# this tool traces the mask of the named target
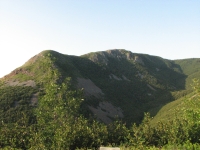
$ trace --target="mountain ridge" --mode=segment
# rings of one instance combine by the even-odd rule
[[[85,99],[81,112],[87,116],[92,115],[99,120],[105,123],[109,123],[117,117],[118,117],[129,123],[138,122],[138,123],[142,120],[144,112],[150,112],[154,116],[162,106],[174,100],[191,92],[191,88],[189,86],[193,77],[199,77],[200,71],[198,67],[200,60],[199,58],[195,59],[171,60],[164,59],[160,57],[143,54],[131,53],[133,52],[122,49],[111,50],[89,53],[81,56],[65,55],[55,51],[51,50],[42,51],[42,52],[34,56],[23,65],[2,78],[0,79],[5,82],[7,86],[25,86],[31,84],[38,88],[38,93],[42,84],[46,83],[49,81],[44,81],[46,70],[44,63],[50,63],[54,68],[59,70],[60,76],[57,82],[62,83],[66,77],[71,77],[75,89],[76,88],[84,88]],[[52,59],[43,59],[50,54]],[[194,66],[195,66],[193,70],[190,66],[190,62]]]

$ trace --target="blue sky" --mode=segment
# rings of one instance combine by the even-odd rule
[[[7,74],[16,68],[22,65],[30,58],[45,49],[52,49],[64,54],[75,55],[80,55],[92,52],[118,48],[128,50],[137,53],[142,53],[159,56],[168,59],[200,58],[200,0],[0,0],[0,76],[1,77]]]

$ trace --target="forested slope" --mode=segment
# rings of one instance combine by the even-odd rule
[[[97,148],[101,145],[125,146],[142,148],[154,146],[170,146],[171,143],[193,146],[199,142],[199,89],[198,80],[194,81],[193,89],[186,85],[192,83],[192,77],[198,77],[198,59],[191,59],[194,66],[194,70],[186,66],[190,64],[188,60],[171,61],[159,57],[151,56],[144,54],[135,54],[125,50],[113,50],[87,54],[80,57],[74,56],[64,55],[54,51],[44,51],[30,59],[27,63],[11,72],[10,74],[1,79],[0,90],[1,131],[0,140],[0,148],[39,149],[65,149],[88,148]],[[153,115],[158,114],[153,121],[148,113],[143,112],[149,112]],[[156,117],[160,115],[164,121]],[[176,98],[182,99],[175,101]]]

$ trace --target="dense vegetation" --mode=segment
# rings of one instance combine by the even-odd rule
[[[44,57],[50,54],[55,57],[48,61],[52,61],[53,66],[52,70],[56,68],[59,73],[59,84],[65,81],[65,79],[70,77],[73,90],[77,87],[78,83],[77,77],[78,78],[91,80],[98,88],[100,88],[103,94],[97,98],[93,95],[85,97],[81,105],[82,112],[87,119],[95,114],[88,108],[88,105],[97,108],[102,101],[111,103],[113,106],[118,107],[123,111],[123,120],[128,126],[135,122],[137,123],[141,123],[145,112],[150,112],[151,116],[155,116],[163,106],[192,92],[191,85],[193,78],[199,78],[199,67],[200,59],[196,59],[176,60],[177,61],[167,60],[159,57],[142,54],[137,54],[124,50],[115,50],[92,53],[87,54],[79,57],[75,56],[64,55],[54,51],[48,50],[40,53],[32,58],[22,66],[13,71],[12,73],[5,77],[6,82],[14,80],[21,82],[31,80],[35,82],[37,86],[36,92],[42,95],[43,85],[49,82],[46,77],[49,68],[46,67],[46,63]],[[112,121],[116,118],[109,116]],[[15,92],[17,93],[18,89],[16,88]],[[189,65],[195,66],[193,68]]]
[[[32,112],[30,109],[32,109],[30,105],[30,100],[32,95],[36,90],[36,89],[31,87],[17,86],[7,86],[3,88],[0,88],[0,112],[1,110],[0,116],[0,120],[4,121],[4,123],[15,122],[21,118],[19,117],[23,115],[21,114],[25,114],[30,117],[29,122],[34,122],[34,120]],[[16,92],[17,91],[19,92]]]
[[[0,148],[5,149],[78,149],[96,149],[100,146],[119,146],[123,149],[154,149],[158,148],[169,149],[199,149],[200,137],[199,138],[200,128],[200,86],[198,80],[194,80],[193,88],[194,93],[182,100],[183,105],[178,110],[176,106],[175,116],[170,121],[161,121],[152,123],[153,120],[149,113],[145,113],[143,120],[140,124],[133,124],[128,127],[126,125],[122,120],[116,119],[113,123],[106,125],[97,121],[92,118],[86,118],[80,113],[81,109],[81,104],[85,101],[83,95],[83,91],[75,89],[73,86],[74,81],[69,78],[63,78],[63,76],[55,65],[51,55],[47,54],[41,63],[40,69],[44,70],[46,74],[39,80],[40,88],[40,95],[37,107],[30,107],[30,98],[34,93],[38,92],[38,88],[19,86],[1,86],[0,91],[1,122],[0,125]]]

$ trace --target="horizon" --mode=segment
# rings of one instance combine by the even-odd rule
[[[111,49],[124,49],[133,53],[147,54],[160,57],[171,60],[193,58],[200,58],[200,1],[196,0],[192,1],[181,0],[167,1],[148,0],[138,1],[131,1],[127,0],[123,1],[118,0],[102,1],[95,1],[87,0],[81,1],[77,0],[73,1],[57,1],[37,0],[33,1],[15,0],[0,0],[0,47],[1,51],[0,60],[0,78],[8,74],[15,69],[19,67],[35,55],[46,49],[51,49],[63,54],[79,56],[91,52],[105,51]]]

